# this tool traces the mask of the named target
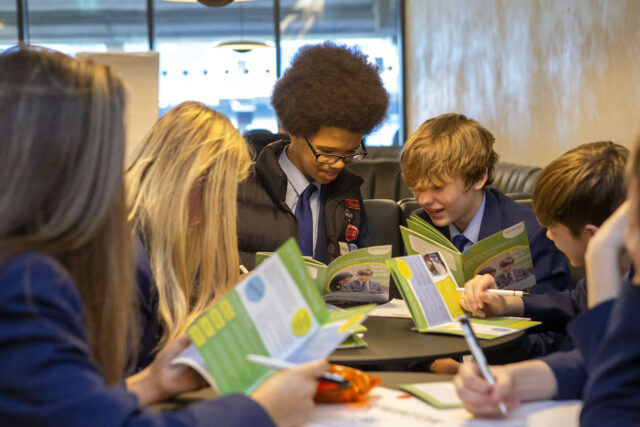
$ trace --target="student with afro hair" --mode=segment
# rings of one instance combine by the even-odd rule
[[[294,56],[291,66],[275,84],[271,101],[282,127],[290,136],[290,140],[282,140],[271,143],[260,152],[247,180],[238,187],[238,244],[243,264],[251,269],[255,264],[255,253],[259,251],[274,251],[290,237],[297,237],[303,254],[323,262],[328,262],[344,253],[367,245],[367,223],[360,188],[363,180],[344,168],[349,163],[360,160],[367,154],[363,138],[375,129],[385,117],[389,101],[389,96],[382,83],[377,69],[359,49],[326,42],[322,44],[303,46]]]

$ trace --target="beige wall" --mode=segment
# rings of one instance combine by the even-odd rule
[[[407,99],[408,131],[413,132],[425,119],[447,112],[460,112],[476,119],[494,133],[497,141],[496,148],[502,160],[533,165],[544,165],[568,149],[585,142],[608,139],[631,147],[640,131],[640,0],[406,0]]]

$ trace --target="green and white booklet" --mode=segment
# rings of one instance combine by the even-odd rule
[[[452,275],[461,286],[477,274],[492,274],[495,278],[499,288],[512,289],[526,289],[535,285],[536,281],[534,273],[533,264],[524,221],[496,233],[477,242],[462,252],[458,251],[451,241],[432,225],[417,215],[412,215],[407,221],[408,228],[400,225],[401,234],[408,254],[412,255],[435,252],[440,252],[445,262],[451,269]]]
[[[464,311],[459,304],[460,295],[456,281],[439,251],[430,253],[389,259],[387,264],[419,332],[441,333],[459,335],[463,335],[460,324],[456,319],[463,315]],[[493,318],[469,318],[473,331],[477,337],[483,339],[492,339],[511,334],[536,325],[540,323],[526,318],[514,317],[497,317]]]
[[[392,245],[382,245],[358,249],[344,254],[335,259],[328,265],[308,257],[303,257],[310,275],[314,280],[318,290],[326,302],[339,303],[383,303],[389,300],[389,293],[390,277],[388,268],[384,262],[391,257]],[[256,257],[256,266],[273,254],[268,252],[257,252]]]
[[[365,305],[332,312],[328,312],[315,284],[309,275],[295,240],[290,239],[270,257],[243,279],[235,288],[192,323],[186,331],[193,344],[172,362],[183,363],[195,368],[221,395],[237,392],[248,394],[272,373],[272,369],[261,366],[247,360],[247,354],[263,355],[295,363],[301,363],[327,357],[366,317],[374,305]]]
[[[440,381],[438,382],[433,382],[406,384],[399,385],[399,389],[407,392],[439,409],[446,409],[462,407],[462,403],[456,393],[454,385],[452,381]]]

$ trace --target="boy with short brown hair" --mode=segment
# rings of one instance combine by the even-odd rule
[[[533,209],[540,223],[547,227],[547,235],[566,256],[573,267],[583,267],[587,244],[599,227],[617,208],[625,199],[624,173],[629,151],[623,146],[607,141],[584,144],[567,152],[546,166],[539,176],[533,195]],[[543,352],[529,355],[530,357],[539,356],[558,350],[572,349],[572,342],[564,340],[566,323],[586,308],[586,284],[583,278],[575,286],[563,292],[552,291],[523,298],[518,297],[494,298],[496,296],[483,291],[494,286],[485,278],[475,278],[466,284],[466,289],[460,305],[480,316],[499,316],[510,315],[530,317],[543,322],[547,328],[558,333],[555,337],[546,336],[546,347]],[[514,358],[493,361],[517,361]],[[545,336],[534,334],[540,339]]]
[[[607,339],[606,331],[612,331],[611,324],[622,325],[626,322],[607,322],[610,313],[623,313],[610,307],[621,302],[622,296],[614,304],[614,299],[601,303],[604,299],[616,297],[617,292],[612,291],[621,285],[612,276],[602,280],[594,280],[594,270],[603,270],[590,264],[590,304],[598,306],[587,312],[586,280],[579,281],[574,288],[564,292],[553,292],[524,298],[492,299],[487,292],[482,292],[490,282],[487,277],[477,277],[468,282],[461,304],[470,308],[473,304],[477,305],[475,313],[480,315],[523,314],[565,329],[568,321],[581,314],[570,326],[571,336],[576,340],[576,348],[569,351],[557,351],[538,360],[529,360],[491,368],[497,386],[486,389],[473,368],[465,366],[456,378],[457,392],[471,413],[485,415],[498,414],[497,403],[503,400],[494,391],[508,395],[510,400],[571,399],[583,399],[602,402],[609,403],[611,399],[602,399],[603,395],[623,397],[616,403],[636,402],[619,385],[633,383],[626,369],[620,369],[621,363],[634,360],[628,349],[637,346],[626,332],[614,336],[629,344],[628,348],[600,346],[608,351],[597,351],[585,338]],[[628,149],[611,142],[596,142],[576,147],[552,162],[542,171],[534,191],[533,204],[537,216],[548,228],[548,235],[576,267],[595,260],[599,263],[613,255],[615,262],[606,261],[603,265],[613,265],[613,276],[625,269],[619,259],[622,234],[620,224],[625,224],[625,216],[629,206],[617,209],[625,200],[625,164],[629,156]],[[610,411],[606,413],[613,426],[613,417],[619,417],[624,411]],[[601,355],[608,360],[606,365],[593,363]],[[568,338],[563,341],[573,347],[572,339]],[[632,276],[626,274],[625,281],[631,282]],[[597,237],[591,238],[602,225]],[[597,382],[604,377],[611,380]],[[626,298],[633,294],[625,291]]]
[[[546,230],[539,225],[532,210],[517,203],[497,190],[488,187],[493,179],[498,156],[493,149],[494,136],[476,121],[458,113],[443,115],[427,120],[406,142],[401,158],[402,173],[408,185],[412,190],[416,199],[423,208],[413,212],[435,226],[462,251],[478,241],[524,220],[529,241],[537,283],[532,292],[542,293],[547,289],[564,289],[570,281],[566,259],[545,236]]]
[[[499,191],[488,187],[492,181],[498,157],[493,148],[495,137],[476,121],[459,114],[445,114],[425,121],[410,137],[405,145],[401,158],[403,176],[422,208],[414,213],[433,225],[461,251],[482,239],[524,220],[527,233],[537,283],[531,293],[543,293],[549,290],[564,290],[571,282],[568,265],[564,256],[546,236],[546,231],[537,221],[533,212],[528,207],[518,204]]]

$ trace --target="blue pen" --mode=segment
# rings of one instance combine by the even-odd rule
[[[459,320],[461,324],[464,335],[471,352],[485,380],[491,385],[495,385],[495,379],[489,370],[487,361],[484,354],[481,349],[474,334],[467,317],[463,316]],[[506,405],[501,401],[498,406],[503,415],[507,414]]]

